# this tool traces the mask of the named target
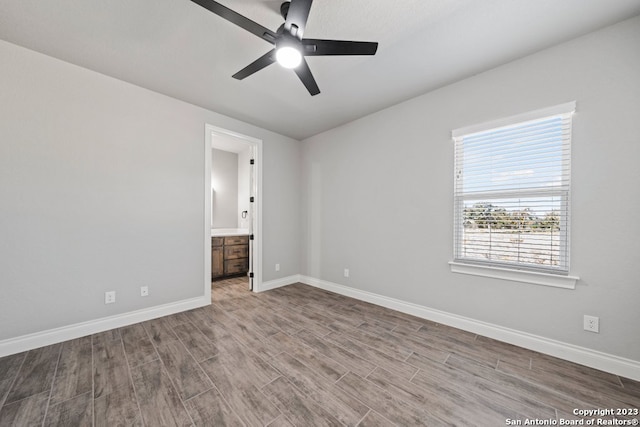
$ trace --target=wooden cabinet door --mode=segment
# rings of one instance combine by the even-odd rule
[[[230,246],[224,245],[224,259],[227,260],[242,258],[248,258],[248,245],[236,245]]]
[[[246,273],[248,270],[248,258],[240,259],[225,260],[225,273],[228,275],[233,275]]]
[[[224,237],[224,244],[225,246],[238,245],[244,245],[248,244],[249,238],[249,236],[226,236],[228,237]]]
[[[220,277],[224,275],[224,254],[222,245],[217,247],[212,247],[211,259],[212,271],[212,278]]]

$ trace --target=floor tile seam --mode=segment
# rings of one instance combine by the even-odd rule
[[[44,415],[42,421],[42,426],[44,426],[47,418],[48,412],[50,405],[53,392],[53,386],[55,382],[63,348],[66,343],[62,343],[59,348],[56,363],[52,377],[50,386],[49,395],[45,408]]]
[[[352,332],[357,331],[367,336],[366,332],[359,328],[364,322],[359,325],[355,327],[351,327],[349,331],[346,332],[340,331],[339,334],[344,336],[348,339],[352,339],[370,348],[377,350],[382,353],[387,354],[383,352],[383,351],[376,348],[361,340],[358,336],[359,335]],[[380,337],[373,336],[373,338],[378,339],[383,339]],[[386,354],[386,355],[391,357],[393,356]]]
[[[356,341],[356,345],[363,346],[367,350],[371,351],[378,352],[389,358],[401,363],[406,363],[377,349],[377,348],[371,346],[351,336],[347,335],[345,336],[342,332],[337,334],[342,336],[348,340],[352,339]],[[361,359],[367,360],[366,357],[356,354],[351,351],[340,343],[334,342],[332,341],[333,344]],[[378,367],[379,365],[371,361],[369,362]]]
[[[38,349],[33,349],[25,352],[25,357],[19,368],[16,373],[11,385],[8,390],[6,394],[5,400],[3,404],[0,408],[1,409],[5,406],[21,401],[32,396],[32,395],[22,397],[16,400],[10,400],[9,398],[14,390],[18,382],[18,379],[28,355],[28,353]],[[40,394],[39,392],[35,395]]]
[[[336,380],[331,384],[334,385],[347,375],[350,373],[354,373],[355,374],[353,371],[349,370],[342,375]],[[371,371],[372,372],[374,372],[372,371],[376,369],[375,368]],[[367,375],[368,376],[370,373]]]
[[[164,374],[168,378],[173,389],[185,412],[191,421],[191,425],[194,426],[195,424],[191,415],[186,407],[183,399],[180,392],[178,390],[173,379],[169,374],[164,363],[160,357],[161,369],[161,375]],[[139,405],[139,400],[137,394],[135,383],[132,380],[132,384],[140,412],[141,419],[144,425],[144,419],[141,409]],[[213,387],[213,383],[211,387],[204,391],[207,391]]]
[[[6,403],[11,403],[13,402],[8,402],[8,399],[17,381],[18,376],[26,360],[28,351],[26,353],[25,351],[21,362],[13,377],[13,378],[9,387],[7,390],[4,400],[0,406],[0,412],[1,412],[3,408],[8,404]],[[21,399],[17,401],[24,400],[22,399]]]
[[[179,398],[182,402],[191,398],[183,399],[182,394],[179,390],[173,378],[169,373],[167,369],[165,361],[163,360],[155,343],[152,340],[152,345],[153,345],[158,356],[158,359],[147,362],[151,363],[159,360],[165,373],[171,382],[173,387]],[[209,391],[214,385],[212,380],[206,373],[200,364],[193,355],[188,348],[184,345],[182,341],[178,338],[177,340],[179,343],[189,355],[195,363],[202,374],[206,377],[210,384],[210,386],[205,390],[203,392]],[[175,332],[171,326],[169,326],[173,330],[171,331],[178,336]]]
[[[311,313],[316,318],[307,317],[310,316],[306,313],[302,311],[296,313],[299,315],[305,317],[315,324],[326,329],[330,329],[330,325],[336,323],[336,320],[318,313]],[[322,317],[324,319],[317,319],[318,316]]]
[[[478,387],[476,386],[464,389],[473,396],[482,399],[486,397],[485,393],[488,392],[493,394],[494,393],[518,404],[523,405],[528,405],[530,402],[525,401],[520,398],[520,395],[509,394],[507,391],[503,391],[499,385],[488,379],[478,375],[470,374],[470,375],[479,379],[498,386],[498,390],[488,389],[484,392]],[[549,404],[538,400],[533,397],[528,398],[539,406],[558,412],[556,408]],[[519,410],[503,404],[497,404],[500,408],[508,410],[520,415]],[[463,370],[450,366],[450,368],[469,376],[469,373]],[[416,383],[411,380],[411,382],[421,388],[423,388]],[[425,374],[429,375],[426,371],[422,370]]]
[[[15,379],[22,368],[23,365],[26,360],[28,354],[30,350],[26,350],[26,351],[2,357],[0,357],[0,359],[11,358],[15,356],[22,356],[20,361],[12,376],[0,379],[0,381]]]
[[[322,374],[315,369],[309,366],[302,361],[297,358],[289,353],[283,352],[289,355],[308,369],[314,374],[318,376],[323,379],[320,381],[326,381],[326,385],[330,386],[336,386],[339,380],[345,376],[352,371],[348,370],[345,374],[341,375],[337,380],[333,382],[328,378],[324,378]],[[313,397],[306,391],[297,386],[295,383],[288,378],[288,374],[274,367],[281,375],[284,379],[288,381],[293,387],[305,396],[313,400]],[[328,399],[332,400],[336,400],[329,392],[323,384],[317,384],[318,392],[322,394],[326,394]],[[309,381],[315,384],[315,380],[312,378],[302,373],[300,375],[304,377]],[[370,406],[362,404],[368,408]]]
[[[156,353],[156,357],[150,360],[148,360],[141,362],[129,364],[129,368],[134,369],[152,362],[158,361],[160,358]]]
[[[198,331],[206,338],[208,342],[215,346],[217,348],[218,348],[218,353],[217,353],[206,359],[201,361],[196,362],[201,363],[214,357],[218,354],[219,354],[221,350],[219,349],[215,342],[210,339],[204,332],[200,327],[200,326],[195,323],[193,323],[193,324],[197,331]],[[227,334],[231,335],[229,331],[225,328],[223,328],[227,333]]]
[[[278,378],[276,377],[282,376],[279,370],[270,365],[278,375],[273,379],[262,385],[251,379],[247,381],[243,381],[243,383],[239,386],[231,381],[230,382],[233,387],[243,388],[251,387],[255,388],[259,390],[266,385]],[[221,394],[222,391],[217,385],[215,380],[207,371],[204,367],[200,366],[200,367],[209,381],[210,381],[214,388],[216,388]],[[209,388],[207,391],[212,390]],[[233,380],[233,378],[230,379]]]
[[[64,399],[64,400],[52,402],[50,401],[49,405],[50,407],[54,407],[67,402],[74,399],[78,398],[80,396],[91,393],[91,397],[93,400],[93,390],[90,391],[86,391],[81,393],[78,393],[70,397]]]
[[[265,427],[269,427],[273,426],[276,421],[281,418],[284,418],[290,425],[295,426],[295,425],[285,414],[281,413],[280,412],[280,416],[269,422]],[[245,425],[246,427],[246,424]]]
[[[231,335],[235,338],[236,337],[242,335],[237,334],[235,330],[231,328],[229,328],[226,324],[221,322],[219,326],[221,327]],[[224,315],[231,319],[232,320],[237,324],[244,326],[242,321],[227,311],[228,310],[221,309],[224,310]],[[262,337],[260,338],[266,338],[264,337],[260,336]],[[237,337],[236,340],[238,339]]]
[[[412,351],[419,354],[424,355],[420,350],[427,350],[422,347],[425,347],[432,350],[450,354],[457,354],[463,357],[465,357],[481,364],[483,361],[475,358],[476,356],[474,353],[473,357],[470,355],[465,355],[461,353],[459,348],[454,345],[446,346],[434,345],[430,342],[425,343],[421,344],[416,343],[415,346],[417,346],[419,350],[415,350],[413,346],[409,347],[413,350]],[[496,356],[496,367],[498,362],[498,358]],[[409,338],[409,341],[413,339],[418,339],[416,338]],[[404,338],[406,337],[399,336],[399,338]]]
[[[372,386],[379,390],[380,393],[384,393],[391,398],[385,400],[390,401],[394,408],[402,412],[401,408],[403,404],[408,406],[412,408],[419,413],[425,414],[426,416],[445,422],[438,417],[428,412],[424,407],[420,405],[416,402],[415,403],[400,397],[380,386],[369,379],[360,377],[364,381],[368,383]],[[366,407],[369,407],[369,405],[365,404],[359,398],[355,398],[359,401]],[[380,414],[386,419],[383,414]],[[414,383],[411,384],[415,385]]]
[[[406,347],[400,344],[391,343],[391,346],[387,345],[383,345],[388,348],[387,352],[380,348],[376,348],[364,342],[357,337],[351,334],[348,335],[348,336],[372,348],[374,348],[380,352],[385,354],[388,356],[401,362],[404,362],[402,354],[408,352],[409,354],[405,358],[410,356],[414,350],[412,348]],[[367,336],[372,339],[377,340],[383,341],[383,344],[387,344],[387,340],[382,336],[363,330],[359,330],[363,335]],[[394,346],[399,348],[394,350],[393,348]],[[392,354],[389,352],[396,353],[398,354]]]
[[[220,355],[222,350],[217,350],[219,351],[211,355],[211,356],[201,360],[195,359],[198,364],[200,365],[205,362],[215,357]]]
[[[328,334],[322,335],[323,336],[318,335],[313,331],[304,328],[299,331],[298,331],[291,337],[295,337],[297,338],[304,344],[312,348],[311,345],[307,344],[304,340],[304,339],[299,336],[302,332],[307,332],[307,333],[312,335],[319,340],[320,340],[324,341],[324,337],[334,332],[335,331],[333,331]],[[329,347],[327,344],[332,344],[330,343],[323,343],[324,346]],[[319,350],[316,350],[322,354],[326,354],[324,352],[320,352]],[[331,353],[333,349],[329,349]],[[328,355],[327,353],[327,357],[331,357]]]
[[[619,384],[615,384],[611,381],[590,376],[588,373],[573,372],[578,373],[580,377],[591,378],[600,383],[601,384],[593,384],[596,386],[613,387],[612,391],[617,392],[624,392],[625,388],[621,381],[619,376],[612,374],[615,378]],[[548,369],[541,367],[533,367],[533,366],[529,369],[534,372],[538,372],[556,375],[560,374],[559,370],[552,369]]]
[[[338,380],[334,385],[339,388],[342,392],[354,399],[354,400],[362,405],[367,408],[369,408],[369,410],[367,414],[372,411],[373,411],[373,409],[369,404],[365,403],[361,397],[361,396],[353,394],[340,385],[342,384]],[[363,378],[358,375],[354,373],[351,374],[355,375],[364,380]],[[363,417],[363,420],[365,416],[366,418],[366,413]],[[358,422],[360,423],[363,421],[361,420]]]
[[[322,374],[305,363],[299,357],[285,350],[280,352],[278,356],[285,354],[311,371],[322,378]],[[270,365],[285,379],[291,383],[295,388],[295,384],[289,380],[286,373],[274,366]],[[314,381],[310,378],[307,378],[311,381]]]
[[[444,361],[441,363],[444,365],[446,365],[448,361],[452,354],[452,352],[447,352],[447,356],[446,356]]]
[[[281,376],[285,380],[296,390],[303,396],[307,399],[317,403],[315,398],[312,393],[306,391],[299,387],[295,382],[290,380],[286,373],[281,373],[280,378]],[[331,395],[326,393],[328,392],[322,389],[322,386],[318,386],[319,388],[318,393],[326,395],[326,398],[337,402],[335,398]],[[301,376],[305,376],[308,381],[314,382],[312,378],[307,377],[304,375]],[[270,384],[276,380],[274,380],[268,383]],[[337,381],[336,382],[330,385],[335,385]],[[364,405],[368,408],[370,407]],[[263,386],[266,387],[267,385]]]
[[[220,350],[216,344],[212,341],[199,329],[195,323],[190,322],[195,330],[201,334],[205,339],[209,343],[215,347],[219,351],[206,359],[201,361],[194,355],[178,333],[174,329],[174,332],[183,346],[186,350],[192,357],[199,366],[201,362],[203,362],[212,358],[219,354],[221,350]],[[157,348],[156,351],[157,354]]]
[[[91,355],[91,405],[92,415],[91,419],[92,423],[92,427],[95,427],[96,422],[95,411],[95,380],[94,375],[95,371],[94,352],[94,334],[90,335]]]
[[[203,391],[197,393],[192,396],[185,398],[180,397],[180,400],[184,403],[186,403],[214,389],[218,390],[217,388],[211,379],[207,376],[211,381],[213,386]]]
[[[278,354],[278,356],[271,357],[268,359],[256,353],[256,354],[263,362],[267,364],[269,368],[270,368],[281,376],[284,374],[275,366],[274,366],[270,359],[274,359],[284,353],[286,352],[284,351],[283,351]],[[274,380],[272,380],[267,383],[270,383]],[[263,386],[264,388],[264,385],[260,388],[261,390]],[[292,357],[294,356],[289,355]]]
[[[390,314],[387,318],[377,319],[383,322],[388,323],[395,325],[393,329],[400,327],[404,327],[414,332],[416,332],[423,327],[427,327],[427,324],[421,322],[417,322],[405,319],[401,317],[394,316]],[[414,323],[418,324],[417,328]],[[375,315],[371,317],[376,318]],[[386,317],[383,314],[382,317]]]
[[[341,363],[330,357],[325,355],[309,346],[306,346],[311,349],[312,353],[312,358],[316,354],[320,356],[318,359],[329,360],[338,365],[346,370],[345,374],[340,375],[340,378],[350,371],[350,369]],[[288,353],[289,355],[293,357],[301,363],[303,364],[320,376],[324,378],[324,374],[320,372],[316,369],[304,363],[300,356],[296,354],[292,354]],[[328,381],[331,381],[331,378],[327,378]]]
[[[251,353],[256,357],[257,357],[271,369],[275,372],[279,374],[279,376],[282,376],[282,374],[276,367],[272,365],[268,359],[255,352],[247,346],[242,343],[238,343],[242,346],[245,347],[246,351],[250,352]],[[262,385],[260,385],[257,383],[252,381],[252,384],[259,389],[262,389],[266,384]],[[254,364],[254,360],[249,362],[250,363]],[[271,380],[266,383],[270,383],[274,380]],[[279,353],[280,354],[284,353],[284,351]]]
[[[125,363],[130,386],[133,391],[133,394],[136,401],[136,406],[138,409],[138,417],[143,427],[145,422],[140,405],[140,402],[133,377],[133,373],[129,363],[128,357],[124,345],[124,340],[120,337],[121,346],[125,359]],[[144,330],[146,331],[146,328],[142,325]],[[94,407],[95,405],[95,399],[94,397]]]
[[[411,364],[408,361],[411,357],[412,356],[417,353],[416,352],[415,350],[412,350],[408,356],[403,360],[404,363],[408,363]]]
[[[28,396],[15,401],[9,402],[6,401],[6,398],[2,406],[0,406],[0,415],[4,409],[9,406],[14,404],[19,403],[34,396],[35,396],[39,395],[37,394],[29,396]],[[7,397],[11,391],[11,389],[9,389],[7,393]]]
[[[378,416],[382,418],[387,422],[389,423],[389,425],[397,427],[398,425],[390,420],[386,417],[376,411],[372,409],[370,409],[370,410],[358,423],[355,427],[360,427],[360,426],[362,422],[366,417],[368,415],[373,412],[374,413]]]
[[[353,370],[336,359],[333,355],[337,353],[339,356],[343,356],[353,358],[360,359],[366,362],[370,363],[374,366],[369,373],[375,369],[378,366],[372,362],[365,359],[349,351],[343,347],[332,342],[323,342],[323,345],[327,347],[327,352],[316,350],[321,354],[327,358],[342,366],[348,370],[347,373]],[[313,335],[320,340],[324,341],[323,338],[325,337],[319,337],[311,331],[306,331]],[[340,354],[339,350],[342,350],[350,355],[344,355]],[[339,348],[335,349],[330,346],[332,346]],[[346,373],[341,376],[342,378]]]
[[[599,406],[599,402],[587,402],[579,398],[574,395],[570,395],[563,392],[555,388],[551,387],[539,382],[533,381],[527,378],[521,377],[521,376],[509,373],[502,370],[496,369],[496,372],[529,384],[540,389],[545,392],[554,396],[559,399],[565,399],[570,402],[574,402],[578,404],[581,404],[585,407]],[[549,406],[549,405],[536,399],[532,399],[542,404]],[[493,380],[489,379],[487,380],[494,382]]]
[[[416,384],[413,381],[413,379],[422,371],[419,367],[417,370],[408,381],[413,384]]]
[[[152,343],[155,347],[158,344],[155,339],[154,339],[151,331],[149,326],[149,330],[144,324],[145,323],[155,321],[163,318],[161,316],[160,318],[152,319],[149,321],[141,322],[145,331],[147,334],[148,338]],[[173,341],[177,341],[179,340],[173,329],[170,325],[166,325],[171,331],[173,333],[174,337],[168,336],[170,337],[163,337],[161,342],[163,343],[167,343]]]
[[[500,357],[498,357],[494,366],[493,365],[493,369],[498,370],[498,366],[499,366],[501,361],[502,361]],[[504,361],[503,362],[504,364]]]
[[[284,413],[271,401],[265,392],[265,388],[276,381],[280,378],[284,379],[286,381],[290,384],[295,387],[285,376],[279,374],[279,376],[270,381],[261,388],[254,385],[256,384],[251,384],[257,391],[261,395],[265,402],[267,402],[272,405],[275,410],[280,414],[270,421],[267,425],[272,423],[281,416],[284,416],[288,419]]]
[[[267,331],[260,332],[265,334],[265,338],[268,338],[280,332],[287,333],[283,331],[278,327],[271,322],[269,322],[268,326],[273,328],[277,330],[276,332],[271,333],[267,333]],[[239,318],[236,315],[236,321],[240,322],[244,324],[243,320]],[[255,325],[257,329],[261,330],[260,326]]]
[[[145,333],[146,338],[151,344],[154,350],[156,357],[155,359],[134,365],[133,366],[129,360],[128,355],[126,350],[125,341],[121,333],[121,340],[123,351],[127,360],[127,365],[129,369],[136,368],[145,364],[158,360],[160,357],[159,353],[157,349],[156,344],[151,334],[147,329],[144,324],[146,322],[139,322],[142,328]],[[136,342],[143,341],[143,339],[140,339]],[[171,330],[173,331],[175,335],[175,331]],[[157,318],[152,320],[159,319]]]
[[[613,400],[620,402],[620,404],[625,404],[613,394],[621,392],[624,394],[624,387],[616,388],[618,386],[608,381],[604,380],[599,384],[593,386],[596,387],[600,386],[600,393],[608,397]],[[555,378],[560,373],[540,368],[536,369],[530,369],[531,372],[543,374],[552,374]],[[592,387],[587,386],[584,384],[574,383],[576,387],[585,392],[591,391]],[[527,379],[530,382],[543,385],[543,383]],[[506,371],[500,370],[496,367],[497,372],[507,373]],[[552,389],[555,391],[563,394],[565,393],[554,388]],[[584,374],[584,378],[591,378],[588,374]],[[506,361],[501,361],[508,365],[512,365]],[[567,378],[568,383],[572,378]],[[635,397],[629,394],[628,397]],[[526,379],[525,378],[517,376],[520,378]],[[508,374],[514,376],[516,375],[510,374]],[[619,376],[615,376],[619,379]],[[611,387],[615,387],[612,390]]]
[[[362,422],[372,411],[372,409],[369,409],[362,417],[354,426],[355,427],[359,427]]]
[[[468,401],[472,401],[479,405],[481,404],[477,402],[477,397],[483,398],[482,394],[473,392],[469,390],[457,390],[457,387],[451,390],[452,392]],[[436,395],[436,391],[426,388],[415,382],[413,380],[419,372],[426,372],[421,369],[408,381],[421,392],[428,396],[432,396]],[[431,417],[436,419],[442,421],[440,417],[434,414],[429,413],[425,408],[421,407],[418,403],[410,399],[404,399],[397,397],[400,400],[416,409],[426,413]],[[504,411],[512,412],[516,415],[519,415],[517,411],[494,403],[497,406]],[[502,415],[502,412],[491,409],[491,411]],[[471,396],[465,395],[464,391],[473,395]],[[455,404],[458,405],[459,401]],[[428,403],[426,401],[422,403]],[[480,405],[484,407],[486,405]]]
[[[520,390],[520,387],[509,384],[505,387],[501,382],[478,374],[462,370],[451,365],[447,365],[451,368],[469,375],[496,386],[499,391],[495,391],[497,393],[521,403],[526,404],[528,403],[520,399],[520,395],[518,393],[518,398],[514,398],[514,394],[509,391],[513,388]],[[577,403],[588,404],[574,397],[561,394],[556,390],[547,388],[535,383],[526,380],[520,377],[501,371],[492,368],[486,367],[486,369],[494,370],[496,373],[520,380],[536,387],[541,389],[540,391],[549,393],[550,390],[554,396],[559,399],[568,397]],[[549,403],[540,400],[530,395],[528,395],[531,400],[539,405],[553,409],[557,411],[557,408]],[[526,392],[522,391],[520,392],[524,394]]]
[[[213,387],[202,393],[200,394],[203,394],[215,389],[220,397],[231,411],[242,424],[246,426],[246,424],[233,407],[229,402],[225,396],[215,383],[215,381],[209,377],[209,376],[205,371],[205,373],[213,385]],[[190,400],[197,396],[195,396],[189,399]],[[187,412],[189,412],[188,410],[187,408]]]

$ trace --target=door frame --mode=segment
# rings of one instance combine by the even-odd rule
[[[211,238],[212,216],[212,185],[211,181],[213,136],[218,135],[222,137],[229,136],[241,140],[240,142],[252,147],[254,156],[253,175],[255,182],[250,184],[255,188],[253,216],[252,221],[254,238],[253,243],[253,258],[252,262],[253,278],[253,292],[260,292],[262,285],[262,166],[263,140],[209,124],[205,124],[205,136],[204,153],[205,163],[204,186],[205,199],[204,206],[204,265],[205,297],[211,300]]]

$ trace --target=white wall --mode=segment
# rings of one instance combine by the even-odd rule
[[[303,141],[303,173],[304,255],[302,273],[308,276],[516,330],[640,361],[640,284],[638,269],[640,262],[640,189],[640,83],[640,16],[524,58],[416,98]],[[578,103],[574,118],[572,162],[572,273],[581,277],[575,291],[451,273],[447,262],[452,259],[453,173],[453,144],[449,133],[454,129],[574,100]],[[600,316],[600,334],[584,332],[582,326],[583,314]],[[342,276],[344,267],[350,268],[350,279]]]
[[[238,202],[239,190],[238,186],[239,182],[238,155],[239,154],[213,148],[212,154],[212,228],[238,228]]]
[[[8,339],[201,296],[204,288],[204,224],[205,176],[205,123],[263,140],[263,191],[264,195],[263,252],[298,271],[300,247],[298,232],[300,212],[298,188],[290,183],[300,181],[299,163],[300,143],[294,140],[2,41],[0,41],[0,238],[0,347]],[[117,290],[117,303],[104,305],[104,291]],[[263,280],[273,280],[293,273],[264,271]],[[146,299],[139,296],[139,286],[148,285],[151,293]]]

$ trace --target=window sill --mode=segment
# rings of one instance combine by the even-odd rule
[[[545,273],[494,267],[467,264],[451,261],[449,263],[451,272],[465,274],[494,278],[540,285],[570,289],[575,289],[576,283],[580,277],[572,276],[564,276]]]

